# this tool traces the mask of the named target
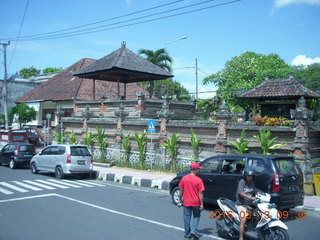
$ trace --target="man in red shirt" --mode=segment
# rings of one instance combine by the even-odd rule
[[[182,178],[179,184],[180,189],[180,200],[183,204],[184,208],[183,209],[184,227],[185,233],[184,235],[185,239],[190,239],[191,237],[198,238],[197,229],[200,219],[200,214],[203,209],[203,191],[205,190],[204,185],[202,179],[197,176],[202,168],[199,163],[194,162],[190,166],[191,170],[190,174],[187,175]],[[193,213],[193,219],[191,229],[190,225],[192,213]]]

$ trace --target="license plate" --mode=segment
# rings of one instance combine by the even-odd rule
[[[86,161],[84,160],[79,160],[77,161],[79,165],[85,165],[86,163]]]
[[[26,154],[22,155],[25,157],[32,157],[32,155]]]
[[[293,192],[301,190],[299,189],[301,188],[297,185],[291,185],[287,188],[289,188],[289,191]]]

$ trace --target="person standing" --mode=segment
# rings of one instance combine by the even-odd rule
[[[185,240],[192,238],[190,237],[199,238],[197,230],[200,219],[201,212],[203,209],[203,191],[205,190],[203,182],[201,178],[197,176],[200,172],[201,167],[199,163],[195,162],[190,165],[191,170],[190,174],[187,175],[182,178],[179,184],[180,189],[180,203],[183,203],[183,208],[184,230],[184,236]],[[193,213],[193,219],[191,227],[190,226],[192,215]]]

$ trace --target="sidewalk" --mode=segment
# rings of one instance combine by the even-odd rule
[[[138,170],[126,168],[112,167],[106,167],[101,164],[94,164],[93,170],[97,172],[97,178],[101,180],[111,181],[126,184],[159,189],[164,190],[169,190],[169,182],[174,178],[176,174],[172,173],[168,173],[147,171]],[[320,212],[320,197],[314,196],[305,196],[304,205],[297,208],[307,210],[312,210]]]

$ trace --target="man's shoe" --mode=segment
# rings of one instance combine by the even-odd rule
[[[198,234],[194,233],[191,232],[190,235],[195,239],[199,239],[200,237]]]

